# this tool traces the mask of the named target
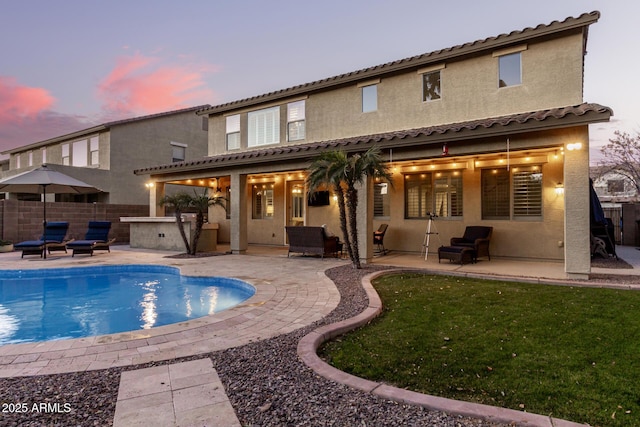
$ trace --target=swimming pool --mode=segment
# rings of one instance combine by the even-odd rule
[[[164,266],[132,265],[46,269],[38,270],[0,270],[0,344],[42,341],[92,336],[144,329],[180,322],[216,313],[234,306],[251,297],[255,292],[255,288],[246,282],[231,278],[182,276],[177,268]]]

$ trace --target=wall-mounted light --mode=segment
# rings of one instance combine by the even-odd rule
[[[449,153],[448,147],[446,143],[444,143],[442,147],[442,156],[447,156]]]
[[[152,182],[147,182],[149,183],[145,183],[145,187],[149,189],[151,189],[156,185]]]
[[[570,143],[566,145],[566,147],[568,151],[581,150],[582,148],[582,143],[580,142],[576,142],[574,143]]]
[[[557,196],[558,194],[559,196],[564,194],[564,187],[562,183],[558,183],[555,188],[555,192]]]

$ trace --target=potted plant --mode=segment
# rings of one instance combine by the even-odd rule
[[[5,252],[12,252],[14,249],[13,242],[6,240],[4,240],[0,239],[0,253]]]

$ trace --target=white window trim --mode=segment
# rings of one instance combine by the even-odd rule
[[[417,74],[420,75],[428,73],[435,71],[441,70],[446,68],[446,63],[441,63],[443,64],[439,64],[427,67],[422,68],[417,71]]]
[[[360,88],[373,85],[380,84],[381,80],[381,79],[378,78],[378,79],[371,80],[358,83],[357,82],[357,87]]]
[[[525,51],[529,48],[527,44],[523,44],[523,45],[514,46],[512,47],[492,52],[492,57],[498,57],[507,55],[520,52]]]

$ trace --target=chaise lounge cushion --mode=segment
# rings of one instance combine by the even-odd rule
[[[45,232],[40,238],[39,240],[33,240],[21,242],[14,245],[14,248],[22,251],[22,258],[24,255],[39,254],[41,257],[46,246],[50,253],[53,250],[66,250],[63,243],[67,233],[69,225],[69,223],[64,221],[54,221],[46,223]],[[45,239],[45,233],[46,235],[46,242]]]
[[[83,240],[76,240],[66,245],[68,248],[73,250],[72,256],[83,253],[93,255],[93,251],[100,250],[105,250],[110,252],[110,245],[116,240],[114,239],[108,240],[108,236],[111,226],[111,222],[107,221],[89,221],[88,230]]]

